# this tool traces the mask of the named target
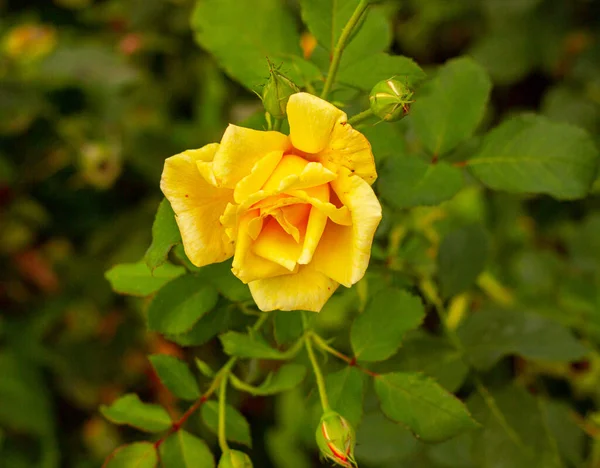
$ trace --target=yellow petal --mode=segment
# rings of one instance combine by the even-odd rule
[[[279,150],[285,152],[292,148],[288,137],[278,132],[270,131],[261,131],[240,127],[233,125],[229,125],[224,134],[219,148],[214,158],[213,170],[219,184],[224,187],[235,188],[236,184],[250,173],[255,164],[269,153]]]
[[[363,134],[353,128],[348,124],[338,123],[332,132],[328,146],[319,153],[318,158],[326,167],[333,168],[341,166],[346,168],[366,181],[371,184],[376,180],[377,174],[373,155],[371,145]]]
[[[241,203],[250,196],[260,190],[268,179],[270,178],[273,172],[280,162],[284,151],[278,150],[269,153],[264,157],[256,162],[250,174],[243,178],[236,186],[234,192],[234,196],[236,203]]]
[[[328,219],[327,215],[322,211],[316,207],[312,207],[310,212],[307,226],[302,250],[298,260],[298,264],[306,264],[310,263],[326,226]]]
[[[215,188],[206,181],[199,171],[197,165],[197,161],[210,161],[218,147],[218,144],[210,144],[198,150],[190,150],[166,159],[161,180],[161,189],[170,203],[176,215],[176,221],[180,230],[186,254],[192,263],[198,267],[225,260],[233,254],[233,246],[219,220],[229,202],[233,200],[233,191],[228,189]]]
[[[329,221],[324,231],[313,257],[311,264],[317,270],[347,287],[357,282],[363,277],[369,262],[372,242],[375,231],[381,219],[381,206],[371,187],[361,178],[343,169],[338,179],[330,184],[343,204],[349,208],[352,216],[352,226],[342,226]]]
[[[249,287],[253,297],[259,309],[263,311],[280,310],[305,310],[319,312],[324,305],[339,285],[323,274],[316,271],[309,265],[301,265],[297,273],[249,282]]]
[[[325,149],[329,142],[333,129],[340,120],[346,122],[347,118],[346,114],[328,102],[308,93],[299,93],[291,95],[287,105],[287,112],[290,128],[290,137],[294,147],[304,152],[315,154]]]
[[[242,282],[247,283],[259,279],[268,278],[280,275],[289,274],[290,271],[278,264],[257,255],[252,251],[252,245],[254,241],[251,236],[249,231],[252,220],[256,218],[259,214],[258,210],[254,210],[242,216],[240,220],[238,233],[235,248],[235,253],[232,265],[232,271]]]
[[[271,218],[265,224],[260,234],[252,246],[253,252],[264,259],[277,263],[290,271],[294,271],[301,251],[301,245],[295,241],[293,237],[286,232],[275,219]]]

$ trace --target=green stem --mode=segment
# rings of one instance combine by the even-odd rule
[[[333,54],[325,84],[321,94],[321,99],[326,99],[335,81],[342,54],[347,43],[350,37],[362,16],[368,8],[370,0],[361,0],[348,22],[343,29],[340,37],[334,49]]]
[[[273,126],[272,130],[275,131],[280,131],[282,125],[283,119],[280,119],[274,118]]]
[[[368,109],[364,111],[351,117],[348,121],[349,125],[355,126],[361,123],[369,118],[374,115],[371,109]]]
[[[226,374],[223,378],[220,385],[218,407],[218,440],[219,446],[224,454],[229,450],[227,442],[226,435],[226,390],[228,383],[228,375]]]
[[[313,368],[317,384],[322,407],[324,412],[325,412],[331,409],[329,403],[324,378],[316,358],[311,342],[312,338],[308,330],[308,321],[304,312],[302,312],[302,319],[305,332],[304,341],[307,352]]]

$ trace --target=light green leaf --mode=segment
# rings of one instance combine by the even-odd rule
[[[366,375],[353,366],[348,366],[338,371],[326,375],[325,380],[325,385],[331,407],[349,421],[354,428],[358,427],[362,418],[365,387],[365,379]]]
[[[243,391],[246,391],[254,395],[262,396],[276,394],[294,388],[301,383],[306,374],[306,367],[302,365],[292,363],[283,365],[276,373],[270,373],[260,386],[254,387],[247,385],[238,385],[236,380],[232,380],[232,384],[237,388]]]
[[[467,166],[473,175],[489,188],[516,193],[544,193],[559,199],[575,199],[585,197],[590,189],[595,176],[598,164],[598,151],[591,137],[582,129],[562,123],[554,123],[542,117],[529,115],[507,120],[490,132],[485,138],[480,151],[475,157],[467,161]]]
[[[228,404],[226,407],[226,431],[227,439],[236,442],[252,447],[252,442],[249,424],[243,415],[236,409],[232,406]],[[217,434],[218,428],[218,403],[215,401],[208,401],[202,406],[201,415],[203,420],[207,426],[213,433]]]
[[[433,380],[422,375],[413,373],[392,373],[378,376],[375,380],[375,390],[380,401],[382,410],[386,416],[395,421],[404,424],[417,436],[426,442],[439,442],[476,428],[477,424],[471,417],[464,405],[453,395],[448,393]]]
[[[181,242],[181,237],[179,229],[176,222],[174,213],[168,200],[164,199],[160,203],[152,228],[152,242],[145,255],[144,259],[147,266],[152,271],[166,262],[169,253],[172,247]]]
[[[215,373],[213,370],[207,363],[196,357],[195,359],[195,363],[200,372],[206,377],[211,378],[215,377]]]
[[[361,361],[381,361],[387,359],[397,351],[406,332],[419,326],[424,317],[424,309],[420,299],[402,290],[387,288],[377,293],[369,302],[364,312],[355,319],[351,329],[351,343],[356,358]]]
[[[366,91],[370,91],[377,82],[395,77],[409,86],[413,86],[426,77],[425,74],[421,68],[410,58],[402,56],[390,55],[384,52],[380,52],[362,57],[358,60],[347,63],[343,60],[337,78],[338,82]]]
[[[117,293],[138,296],[147,296],[159,290],[167,283],[185,273],[185,268],[169,264],[165,264],[151,272],[148,267],[144,262],[127,264],[120,264],[113,267],[105,273],[105,277],[110,283],[113,290]]]
[[[531,313],[513,310],[493,309],[485,309],[472,314],[463,322],[457,331],[467,353],[468,358],[474,366],[480,369],[488,369],[504,356],[511,354],[517,354],[529,359],[536,359],[552,361],[568,362],[580,359],[588,353],[588,349],[575,339],[571,332],[561,325],[544,317]]]
[[[261,336],[256,334],[251,335],[230,331],[219,336],[224,349],[225,353],[229,355],[245,358],[272,359],[285,359],[286,355],[277,350],[270,347]]]
[[[176,334],[183,333],[191,329],[196,322],[216,305],[218,298],[218,292],[202,278],[191,274],[175,279],[161,289],[154,298],[148,309],[148,329],[166,334]]]
[[[152,364],[161,381],[165,386],[170,391],[176,396],[182,399],[189,400],[194,400],[200,397],[200,391],[196,379],[188,367],[187,364],[173,356],[162,354],[157,354],[148,357]]]
[[[434,155],[441,156],[455,148],[461,142],[472,136],[483,117],[491,88],[491,83],[488,76],[481,66],[471,59],[467,58],[458,58],[447,62],[439,71],[433,80],[425,85],[414,97],[415,101],[411,108],[411,118],[416,132],[426,148]]]
[[[160,432],[169,428],[172,422],[166,410],[160,405],[143,403],[136,394],[125,394],[110,405],[102,405],[100,408],[101,413],[112,422],[116,424],[126,424],[147,432]]]
[[[312,67],[303,61],[297,24],[292,14],[280,0],[204,0],[198,1],[191,20],[196,39],[199,44],[215,56],[223,69],[232,77],[250,89],[256,90],[267,81],[268,75],[267,57],[277,64],[283,63],[281,71],[302,86],[301,76]]]
[[[464,291],[473,285],[475,281],[484,268],[486,263],[489,249],[489,240],[487,234],[481,225],[475,224],[462,227],[451,232],[444,237],[440,245],[438,255],[438,272],[441,285],[441,290],[444,297],[450,297]]]
[[[160,446],[160,457],[164,468],[215,468],[215,461],[213,455],[205,442],[197,437],[181,429],[168,437]]]
[[[424,205],[436,205],[453,197],[464,186],[463,177],[460,170],[444,162],[440,162],[436,164],[430,164],[416,157],[397,157],[391,156],[386,162],[384,169],[380,172],[379,185],[381,195],[388,204],[397,209],[401,209]]]
[[[156,449],[152,443],[148,442],[138,442],[118,447],[107,459],[102,468],[155,468],[158,464],[158,455]]]

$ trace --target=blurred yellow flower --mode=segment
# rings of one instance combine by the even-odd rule
[[[349,287],[362,278],[368,266],[373,235],[381,219],[381,207],[371,187],[377,176],[370,144],[364,136],[348,124],[346,114],[327,102],[305,92],[290,96],[287,108],[290,130],[289,136],[273,131],[260,131],[229,125],[220,143],[213,143],[196,150],[189,150],[166,159],[160,187],[173,207],[187,256],[196,267],[223,261],[233,256],[232,272],[248,286],[260,310],[304,310],[319,311],[340,284]]]
[[[4,38],[3,47],[6,55],[15,59],[26,61],[32,61],[43,57],[50,53],[55,47],[57,42],[56,31],[53,27],[28,24],[16,26],[9,31]]]

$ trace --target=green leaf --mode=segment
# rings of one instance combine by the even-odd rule
[[[275,340],[279,345],[288,344],[294,342],[302,335],[303,331],[301,315],[300,311],[272,311],[273,319]]]
[[[425,74],[419,66],[411,59],[407,57],[387,54],[383,52],[370,54],[350,63],[346,63],[343,59],[337,78],[338,82],[366,91],[370,91],[377,82],[395,77],[402,81],[406,81],[407,86],[413,86],[426,77]]]
[[[217,291],[201,277],[191,274],[176,279],[171,282],[161,289],[154,298],[148,310],[148,326],[150,330],[166,334],[176,334],[183,333],[191,329],[200,318],[214,308],[218,299]]]
[[[182,346],[199,346],[204,344],[221,332],[228,330],[231,322],[229,308],[216,307],[198,320],[189,331],[181,334],[169,335],[169,340],[173,341]]]
[[[205,377],[212,378],[216,375],[213,369],[207,363],[196,357],[194,360],[196,365],[198,369]]]
[[[252,447],[252,442],[249,424],[243,415],[235,408],[228,404],[226,407],[226,431],[227,439],[236,442]],[[217,434],[218,430],[218,403],[215,401],[208,401],[202,406],[201,415],[203,420],[207,426],[213,433]]]
[[[303,61],[297,24],[294,17],[280,0],[204,0],[198,2],[191,20],[192,28],[199,44],[215,56],[223,69],[232,77],[250,89],[256,90],[268,79],[267,57],[277,64],[283,63],[281,71],[300,85],[302,76],[311,67]],[[302,69],[297,65],[303,63]]]
[[[202,267],[198,271],[198,276],[203,278],[215,287],[220,294],[231,302],[243,302],[252,300],[248,285],[241,282],[231,271],[231,260]]]
[[[374,295],[367,305],[365,311],[355,319],[351,329],[351,343],[356,358],[361,361],[381,361],[387,359],[397,351],[406,332],[419,326],[424,318],[424,309],[420,299],[402,290],[387,288]]]
[[[575,199],[585,197],[590,188],[596,173],[598,162],[598,151],[592,139],[584,130],[562,123],[554,123],[542,117],[529,115],[507,120],[490,132],[485,138],[478,154],[467,162],[467,166],[472,174],[489,188],[516,193],[544,193],[559,199]]]
[[[491,83],[488,76],[481,66],[471,59],[467,58],[458,58],[447,62],[439,71],[433,80],[425,85],[415,96],[415,102],[411,108],[411,118],[416,132],[426,148],[433,154],[441,156],[453,149],[460,143],[473,135],[483,116],[491,88]]]
[[[120,264],[113,267],[105,273],[105,277],[110,283],[113,290],[117,293],[138,296],[147,296],[159,290],[167,283],[185,273],[185,268],[169,264],[165,264],[151,272],[146,264],[142,262],[136,263]]]
[[[292,363],[283,365],[276,373],[269,373],[266,379],[257,387],[236,384],[236,380],[232,380],[232,384],[237,388],[243,391],[247,391],[253,395],[262,396],[271,395],[295,388],[304,378],[306,374],[306,367],[302,365]]]
[[[416,157],[392,157],[387,160],[378,182],[381,194],[385,201],[394,208],[401,209],[424,205],[436,205],[453,197],[464,185],[462,173],[459,169],[444,162],[433,164],[428,163]]]
[[[205,442],[197,437],[181,429],[168,437],[160,446],[160,457],[164,468],[215,468],[215,461],[213,455]]]
[[[450,297],[466,290],[473,285],[479,275],[484,269],[487,259],[489,248],[489,240],[487,234],[481,225],[475,224],[462,227],[451,232],[444,237],[440,245],[438,255],[438,272],[441,285],[441,290],[444,297]]]
[[[148,357],[152,364],[161,381],[165,386],[170,391],[176,396],[182,399],[189,400],[194,400],[200,397],[200,391],[196,379],[188,367],[187,364],[173,356],[162,354],[158,354]]]
[[[386,416],[395,421],[404,424],[417,436],[426,442],[440,442],[477,427],[477,423],[473,420],[464,405],[453,395],[448,393],[433,380],[420,374],[412,373],[392,373],[378,376],[375,380],[375,390],[380,401],[382,410]]]
[[[175,215],[168,200],[164,199],[160,203],[152,228],[152,242],[145,255],[144,260],[149,269],[153,271],[159,266],[165,263],[172,247],[181,242],[181,237],[179,229],[175,220]]]
[[[101,413],[112,422],[116,424],[126,424],[147,432],[160,432],[169,428],[172,423],[168,414],[163,407],[155,404],[142,403],[136,394],[125,394],[110,405],[102,405],[100,408]]]
[[[152,443],[148,442],[138,442],[118,447],[107,459],[102,468],[155,468],[158,464],[158,455],[156,449]]]
[[[325,385],[331,407],[349,421],[354,428],[358,427],[362,418],[363,408],[363,402],[365,390],[365,375],[354,366],[348,366],[336,372],[328,374],[325,378]]]
[[[571,332],[560,324],[538,315],[514,310],[492,309],[483,309],[469,316],[461,325],[457,332],[466,350],[468,358],[475,367],[481,369],[488,369],[504,356],[511,354],[517,354],[529,359],[567,362],[580,359],[588,353],[588,349],[575,339]]]
[[[229,355],[245,358],[270,359],[276,360],[286,358],[285,354],[277,350],[270,347],[260,335],[256,334],[251,335],[230,331],[219,336],[225,353]]]

